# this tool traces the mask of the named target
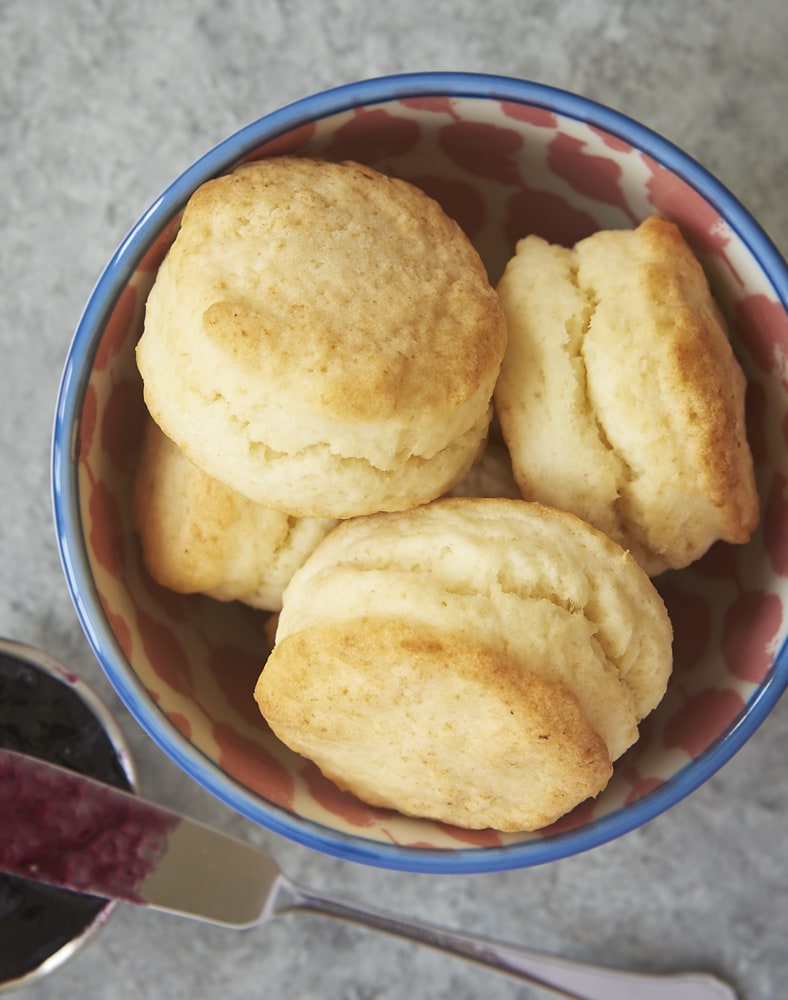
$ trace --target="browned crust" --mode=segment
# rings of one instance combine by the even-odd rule
[[[605,787],[613,770],[604,741],[590,728],[575,698],[561,685],[538,676],[503,653],[435,628],[415,627],[405,620],[364,618],[306,628],[277,644],[256,685],[255,698],[270,727],[290,748],[314,761],[333,782],[371,804],[468,828],[494,828],[504,831],[533,830],[547,825]]]
[[[722,315],[713,298],[704,271],[676,225],[659,216],[652,216],[640,225],[637,232],[651,262],[642,266],[642,281],[671,336],[661,359],[667,406],[671,390],[677,396],[672,408],[683,426],[675,428],[691,448],[704,495],[718,511],[720,538],[733,543],[747,542],[759,520],[759,502],[755,486],[752,460],[746,437],[745,412],[746,379],[732,349]]]

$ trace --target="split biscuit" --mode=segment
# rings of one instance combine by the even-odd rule
[[[614,762],[637,738],[639,723],[662,699],[672,667],[672,630],[664,605],[644,570],[612,540],[573,515],[522,500],[448,498],[402,513],[385,513],[344,521],[316,547],[286,588],[273,651],[258,680],[254,696],[271,729],[287,745],[315,762],[336,784],[371,803],[465,827],[528,830],[545,826],[606,786]]]
[[[276,611],[281,609],[282,594],[293,573],[334,525],[336,520],[294,517],[252,502],[213,479],[195,466],[152,420],[148,420],[136,474],[133,502],[133,520],[142,545],[143,560],[150,574],[160,584],[180,593],[201,593],[222,601],[238,600],[263,610]]]
[[[443,494],[463,478],[483,446],[492,412],[492,395],[506,343],[506,326],[500,303],[478,255],[463,232],[433,199],[412,185],[361,165],[287,156],[252,162],[201,186],[187,204],[177,238],[159,270],[147,302],[144,330],[136,351],[148,409],[156,421],[199,468],[251,500],[299,516],[335,518],[410,507]]]
[[[758,522],[759,510],[744,415],[745,377],[733,353],[722,318],[701,267],[675,225],[655,215],[633,230],[598,232],[569,250],[531,235],[520,242],[497,287],[509,325],[509,343],[495,395],[496,410],[522,496],[575,512],[629,549],[651,575],[690,564],[718,540],[746,543]]]

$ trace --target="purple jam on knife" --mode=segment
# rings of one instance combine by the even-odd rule
[[[180,816],[152,806],[132,794],[122,792],[102,782],[90,781],[70,770],[54,769],[47,763],[0,748],[0,815],[10,817],[10,836],[0,840],[0,870],[82,892],[91,892],[140,904],[145,900],[140,890],[168,850],[171,833],[181,824]]]
[[[22,659],[0,652],[0,746],[32,755],[128,790],[132,787],[114,746],[104,728],[73,685]],[[88,929],[107,905],[106,900],[53,888],[21,878],[0,875],[0,983],[19,979],[36,969],[51,956]],[[0,836],[5,818],[0,814]]]

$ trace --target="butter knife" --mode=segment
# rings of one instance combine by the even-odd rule
[[[135,795],[18,752],[0,749],[0,871],[64,888],[141,905],[234,928],[249,928],[292,910],[305,910],[338,918],[448,952],[575,1000],[716,1000],[737,1000],[732,988],[714,975],[697,972],[652,975],[623,971],[559,957],[418,921],[300,887],[287,878],[263,850]]]

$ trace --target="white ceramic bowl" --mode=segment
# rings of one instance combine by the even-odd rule
[[[62,381],[54,430],[53,487],[57,530],[65,575],[84,629],[111,682],[142,727],[178,765],[229,806],[265,827],[324,852],[379,866],[426,872],[474,872],[534,865],[582,851],[625,833],[664,811],[709,778],[752,734],[781,695],[788,677],[785,604],[788,593],[788,521],[786,517],[788,394],[784,373],[788,348],[788,270],[775,247],[738,201],[694,160],[643,126],[579,96],[524,81],[491,76],[435,73],[369,80],[315,95],[268,115],[227,139],[186,170],[141,217],[102,273],[74,336]],[[642,727],[641,740],[619,761],[607,790],[544,832],[518,835],[460,830],[369,807],[335,789],[313,766],[281,746],[263,723],[250,694],[265,657],[264,616],[241,606],[173,594],[155,585],[144,570],[129,518],[129,496],[145,408],[133,356],[147,292],[176,229],[180,210],[198,185],[244,160],[283,152],[355,159],[412,181],[437,198],[467,231],[496,281],[518,238],[529,232],[569,244],[599,228],[630,227],[656,211],[676,222],[702,261],[730,327],[735,349],[750,380],[748,399],[749,430],[763,509],[761,526],[746,547],[716,546],[693,567],[658,580],[675,626],[675,670],[666,699]]]

